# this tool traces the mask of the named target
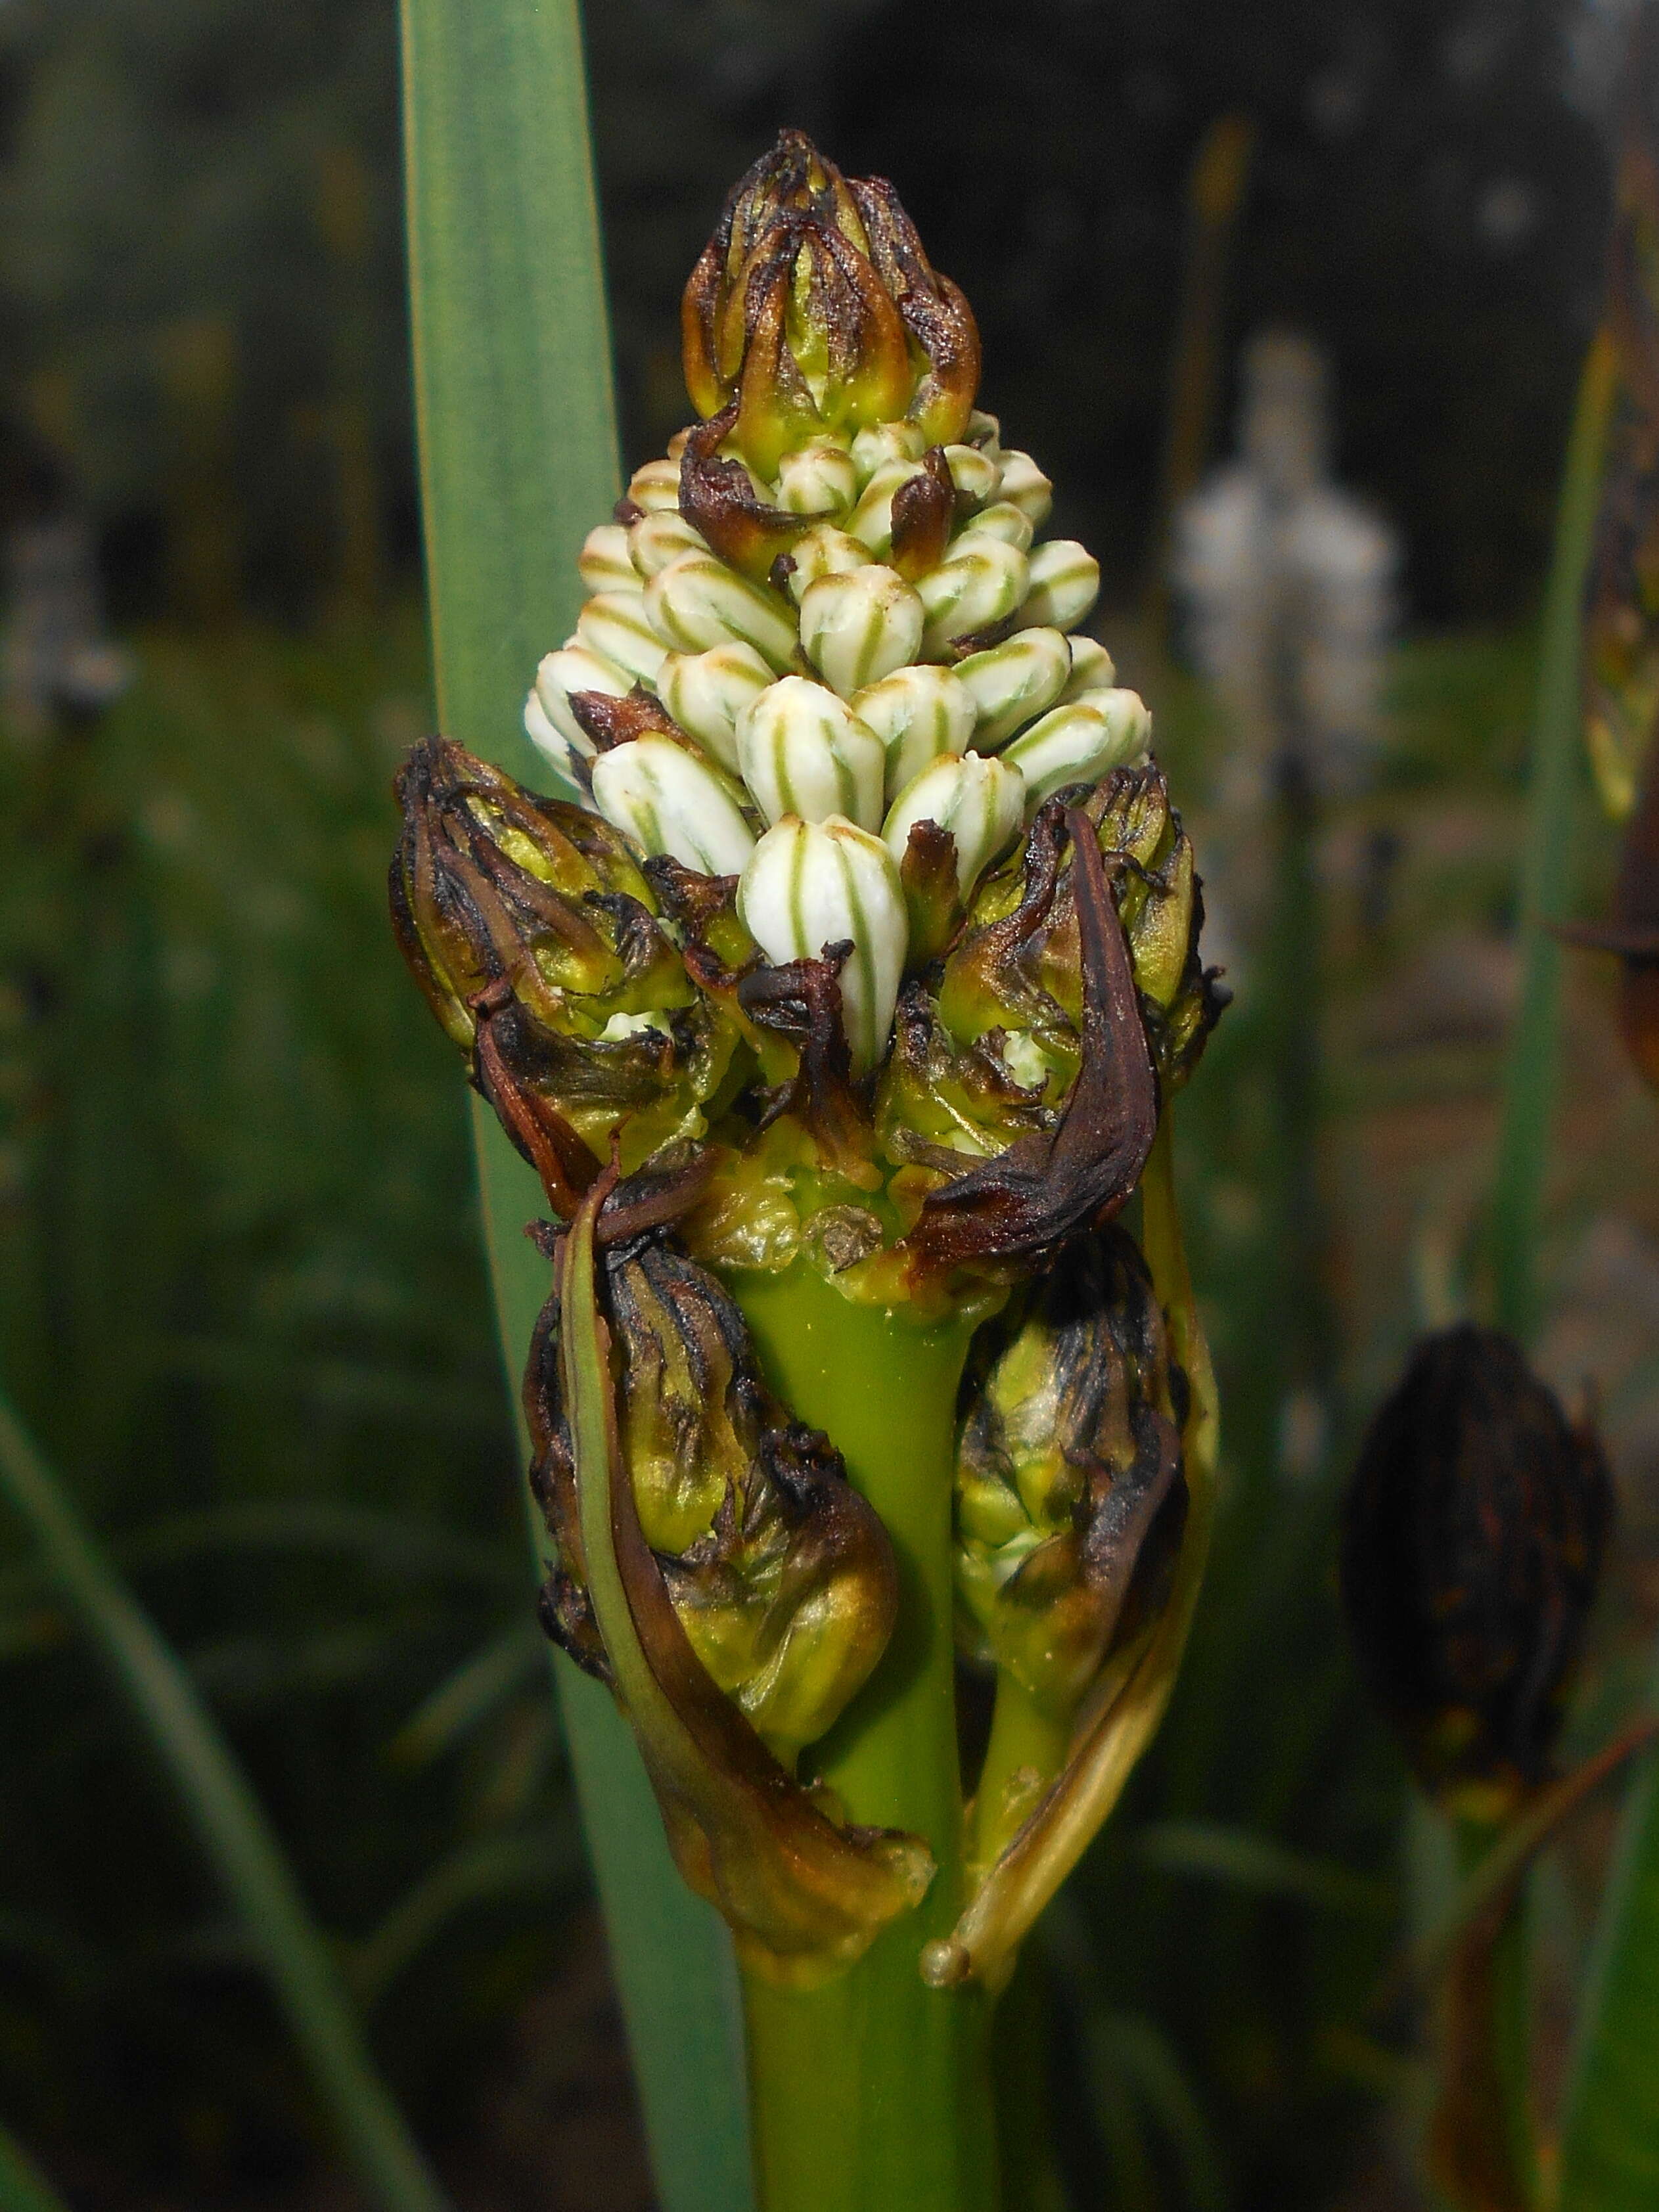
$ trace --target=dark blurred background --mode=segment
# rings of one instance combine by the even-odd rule
[[[384,927],[391,769],[428,724],[400,228],[396,9],[384,0],[0,0],[0,440],[7,527],[43,502],[85,519],[131,682],[0,730],[0,1375],[233,1736],[367,2012],[380,2059],[464,2208],[642,2208],[649,2190],[535,1632],[512,1441],[476,1237],[460,1085]],[[1239,343],[1270,322],[1311,332],[1334,363],[1339,474],[1401,533],[1407,631],[1389,668],[1388,747],[1373,787],[1326,828],[1325,1286],[1345,1403],[1361,1411],[1437,1297],[1482,1186],[1513,981],[1512,887],[1537,605],[1574,380],[1598,307],[1608,201],[1608,91],[1625,11],[1587,0],[605,0],[588,11],[593,101],[627,459],[647,459],[682,421],[677,295],[728,185],[784,122],[803,125],[845,168],[893,177],[933,254],[974,301],[986,342],[985,402],[1057,481],[1057,522],[1101,555],[1107,591],[1096,625],[1152,697],[1179,792],[1202,801],[1227,727],[1193,671],[1149,629],[1195,156],[1221,117],[1237,116],[1251,149],[1212,298],[1222,340],[1208,393],[1208,459],[1225,449]],[[1363,1713],[1335,1618],[1329,1522],[1343,1441],[1304,1449],[1260,1382],[1275,1328],[1259,1292],[1272,1097],[1247,1003],[1218,1040],[1188,1120],[1200,1272],[1232,1403],[1230,1511],[1192,1664],[1164,1740],[1047,1939],[1054,2098],[1077,2203],[1160,2211],[1412,2205],[1401,2119],[1417,2088],[1409,2024],[1372,2002],[1413,1890],[1411,1824],[1395,1756]],[[0,2110],[78,2209],[356,2205],[250,1954],[130,1720],[26,1546],[0,1513]],[[1618,1061],[1600,978],[1575,983],[1566,1167],[1552,1204],[1550,1371],[1601,1376],[1626,1481],[1626,1546],[1579,1723],[1586,1741],[1628,1693],[1650,1606],[1658,1273],[1651,1118]],[[1595,1856],[1556,1879],[1547,1953],[1564,1980],[1581,1946]],[[1382,901],[1355,854],[1398,860]]]

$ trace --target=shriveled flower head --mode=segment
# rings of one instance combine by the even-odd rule
[[[1593,1431],[1572,1425],[1511,1339],[1497,1331],[1466,1323],[1423,1339],[1366,1435],[1346,1505],[1341,1582],[1352,1637],[1375,1698],[1397,1729],[1422,1784],[1436,1796],[1473,1808],[1500,1807],[1546,1778],[1599,1575],[1612,1507],[1608,1472]]]

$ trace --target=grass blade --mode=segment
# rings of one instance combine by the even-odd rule
[[[1565,918],[1571,890],[1581,784],[1583,707],[1580,683],[1584,592],[1615,384],[1613,348],[1605,330],[1594,341],[1583,370],[1568,449],[1543,617],[1520,892],[1519,926],[1523,966],[1522,997],[1506,1073],[1498,1162],[1489,1210],[1495,1320],[1524,1343],[1533,1336],[1539,1316],[1538,1255],[1549,1142],[1558,1080],[1561,948],[1551,926]]]
[[[0,2124],[0,2212],[67,2212],[67,2208],[4,2126]]]
[[[1633,1778],[1610,1879],[1604,1894],[1580,2009],[1564,2120],[1558,2212],[1647,2212],[1659,2199],[1659,1754],[1650,1753]],[[1659,1669],[1655,1669],[1654,1694],[1659,1694]]]
[[[398,1731],[386,1749],[391,1763],[413,1767],[424,1766],[453,1746],[527,1682],[535,1680],[545,1662],[545,1643],[526,1607],[524,1616],[497,1633],[447,1677]]]
[[[576,0],[403,0],[405,132],[421,468],[438,700],[445,731],[544,788],[519,718],[537,659],[572,629],[581,594],[574,561],[587,527],[606,518],[619,484],[610,357]],[[605,1692],[558,1662],[563,1717],[628,2023],[665,2212],[742,2212],[750,2199],[747,2127],[729,1940],[714,1914],[685,1891],[672,1867],[632,1739]],[[486,1226],[506,1365],[515,1378],[550,1279],[521,1231],[544,1207],[535,1180],[483,1111],[474,1111]]]
[[[209,1858],[240,1913],[328,2110],[364,2184],[388,2212],[446,2212],[447,2202],[374,2067],[327,1943],[310,1917],[290,1869],[247,1783],[179,1662],[128,1590],[61,1484],[4,1401],[0,1399],[0,1488],[38,1541],[82,1623],[99,1645],[167,1769]]]

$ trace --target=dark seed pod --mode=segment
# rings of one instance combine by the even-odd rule
[[[1341,1582],[1351,1632],[1371,1692],[1397,1729],[1423,1787],[1443,1800],[1513,1801],[1545,1779],[1599,1576],[1612,1510],[1611,1482],[1599,1443],[1589,1426],[1574,1426],[1509,1336],[1468,1323],[1424,1338],[1365,1437],[1346,1505]]]

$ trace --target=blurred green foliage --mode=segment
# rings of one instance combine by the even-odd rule
[[[514,1455],[484,1297],[462,1105],[447,1053],[405,981],[384,921],[392,764],[424,724],[420,629],[406,618],[357,643],[310,647],[247,631],[210,650],[147,640],[141,684],[96,732],[9,749],[0,934],[4,1145],[0,1155],[0,1358],[13,1390],[232,1735],[366,2001],[393,2073],[440,2139],[514,2002],[546,1978],[560,1936],[548,1899],[574,1876],[574,1846],[529,1597]],[[48,1585],[7,1529],[0,1574],[0,1765],[9,1814],[0,1826],[0,2103],[65,2169],[137,2179],[183,2161],[208,2180],[281,2172],[313,2125],[304,2088],[252,1969],[145,1753]]]

